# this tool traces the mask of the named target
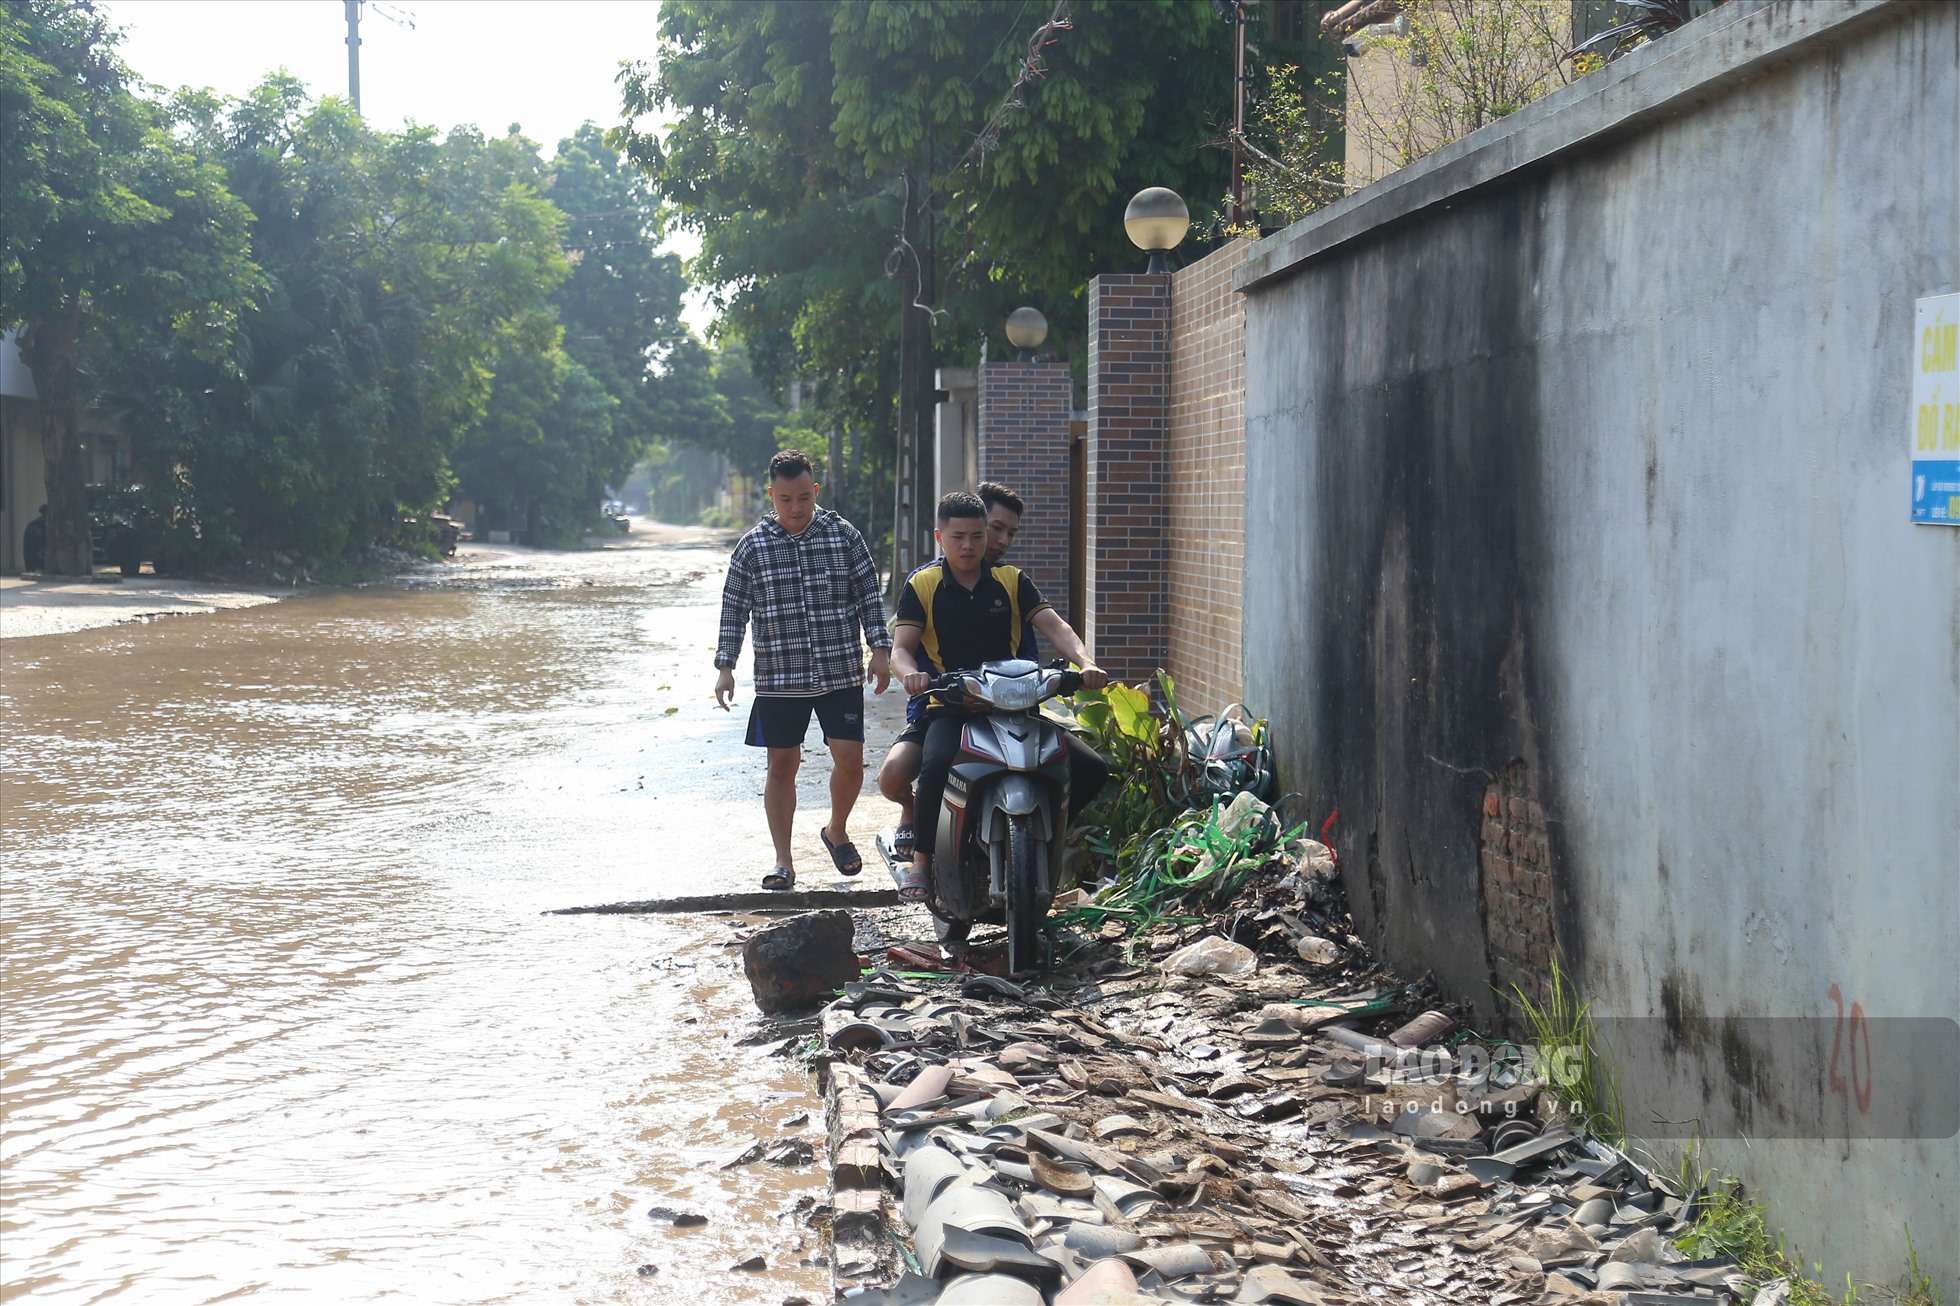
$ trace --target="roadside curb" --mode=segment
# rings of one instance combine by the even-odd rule
[[[853,889],[849,890],[762,890],[662,899],[654,899],[544,910],[541,915],[614,914],[658,914],[712,911],[804,911],[828,908],[868,908],[906,905],[895,890]]]
[[[824,1048],[815,1066],[824,1100],[832,1216],[830,1256],[833,1300],[853,1290],[884,1287],[903,1271],[892,1226],[890,1194],[886,1186],[881,1144],[881,1107],[866,1071],[829,1056],[830,1034],[851,1020],[851,1014],[828,1008],[822,1013],[821,1030]]]

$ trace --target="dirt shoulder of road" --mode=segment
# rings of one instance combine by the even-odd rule
[[[0,639],[65,635],[163,616],[211,613],[259,606],[309,592],[310,587],[255,583],[239,578],[196,580],[121,576],[106,567],[90,577],[0,576]],[[677,526],[636,519],[632,533],[618,537],[590,537],[586,550],[632,548],[733,539],[735,533],[696,526]],[[516,557],[569,552],[467,543],[455,563],[405,563],[390,580],[424,573],[468,575],[473,568],[492,567]]]
[[[93,577],[36,578],[0,577],[0,639],[70,634],[165,615],[209,613],[268,604],[302,591],[288,588],[254,587],[149,577],[123,578],[112,573]]]

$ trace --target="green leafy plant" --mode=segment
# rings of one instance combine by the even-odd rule
[[[1345,195],[1344,158],[1338,156],[1342,87],[1325,79],[1316,79],[1310,91],[1302,89],[1299,69],[1286,64],[1277,70],[1267,91],[1252,108],[1256,138],[1241,141],[1248,157],[1244,178],[1256,198],[1257,220],[1245,220],[1228,234],[1258,236],[1261,227],[1284,227]]]
[[[1604,1052],[1589,1003],[1580,1001],[1575,985],[1554,956],[1545,999],[1537,1001],[1514,984],[1511,990],[1534,1044],[1540,1049],[1540,1070],[1547,1088],[1596,1136],[1615,1143],[1624,1141],[1624,1105],[1617,1065]]]
[[[1126,856],[1135,859],[1134,846],[1147,836],[1167,826],[1182,808],[1175,795],[1183,791],[1186,765],[1185,739],[1176,710],[1175,686],[1169,676],[1159,670],[1156,680],[1166,709],[1162,715],[1155,711],[1146,688],[1114,682],[1099,690],[1083,690],[1073,699],[1073,727],[1111,766],[1111,779],[1095,801],[1080,816],[1075,832],[1103,878],[1120,874]]]
[[[1396,26],[1365,38],[1363,56],[1351,60],[1346,88],[1345,125],[1349,147],[1347,182],[1362,186],[1520,108],[1579,75],[1565,60],[1570,39],[1572,6],[1564,0],[1405,0]]]

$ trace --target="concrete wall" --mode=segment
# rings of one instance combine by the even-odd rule
[[[1960,4],[1741,0],[1255,246],[1238,278],[1248,295],[1246,697],[1274,719],[1288,786],[1309,794],[1316,824],[1330,812],[1358,923],[1405,970],[1432,967],[1446,988],[1490,1011],[1493,983],[1531,968],[1534,947],[1556,945],[1604,1016],[1661,1018],[1675,1035],[1669,1074],[1740,1113],[1751,1140],[1712,1143],[1828,1281],[1899,1274],[1906,1226],[1950,1297],[1956,1288],[1960,1140],[1775,1138],[1826,1116],[1856,1134],[1859,1114],[1832,1069],[1834,1011],[1856,1001],[1869,1018],[1960,1014],[1960,529],[1908,524],[1909,366],[1915,298],[1960,290]],[[1874,1063],[1871,1097],[1952,1094],[1906,1048]],[[1775,1046],[1697,1019],[1739,1014],[1815,1018]]]
[[[979,393],[977,372],[973,369],[941,368],[935,372],[935,387],[947,396],[935,406],[934,506],[947,493],[958,490],[972,490],[981,478],[977,473]]]
[[[1178,687],[1180,705],[1188,714],[1215,713],[1242,697],[1241,584],[1244,561],[1244,301],[1231,282],[1251,242],[1235,241],[1172,275],[1170,316],[1167,520],[1169,558],[1166,667]]]

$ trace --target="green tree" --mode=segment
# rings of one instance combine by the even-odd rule
[[[1405,33],[1371,38],[1346,87],[1345,130],[1354,150],[1351,182],[1369,183],[1521,108],[1578,76],[1599,60],[1571,62],[1574,8],[1570,0],[1407,0],[1401,7]]]
[[[561,350],[512,347],[495,360],[491,403],[454,453],[455,471],[463,488],[514,525],[520,519],[531,543],[562,542],[577,538],[584,514],[596,506],[604,484],[623,481],[633,462],[620,463],[614,438],[620,403],[592,374]]]
[[[195,531],[194,547],[206,561],[279,548],[327,558],[394,534],[402,517],[442,503],[452,483],[448,455],[488,404],[498,357],[556,351],[558,332],[547,297],[565,272],[558,211],[540,196],[544,168],[533,145],[516,137],[486,139],[472,130],[378,132],[337,99],[314,103],[295,80],[279,75],[236,103],[193,94],[176,101],[177,136],[219,163],[232,190],[251,206],[253,254],[267,276],[267,291],[242,319],[233,347],[217,361],[151,348],[118,359],[115,396],[145,440],[144,462],[171,472],[162,507]]]
[[[215,358],[229,341],[240,311],[262,285],[248,253],[248,212],[225,187],[220,169],[180,145],[150,105],[132,93],[130,72],[116,54],[117,33],[88,7],[56,0],[29,0],[0,6],[0,158],[6,159],[0,199],[0,325],[18,329],[22,358],[36,381],[49,510],[46,569],[54,574],[83,574],[91,569],[86,497],[87,457],[79,433],[79,411],[103,361],[138,351],[174,350],[189,356]]]
[[[713,354],[713,381],[729,421],[729,433],[717,448],[736,469],[754,477],[758,475],[781,446],[776,433],[789,417],[788,410],[757,381],[752,370],[749,352],[742,341],[731,338]]]
[[[1302,93],[1295,77],[1279,77],[1253,107],[1245,145],[1248,157],[1244,173],[1256,215],[1241,221],[1242,233],[1256,236],[1261,228],[1283,227],[1342,197],[1347,191],[1338,127],[1340,108],[1335,89],[1322,81],[1311,93]]]
[[[656,252],[664,234],[660,202],[643,173],[623,163],[596,125],[588,122],[559,144],[545,194],[566,216],[567,257],[572,270],[551,298],[565,330],[564,349],[618,401],[614,437],[629,466],[666,443],[714,447],[728,429],[714,389],[710,354],[680,318],[687,284],[680,257]]]
[[[1034,303],[1049,316],[1058,348],[1080,355],[1087,321],[1081,287],[1097,272],[1138,266],[1120,223],[1127,196],[1149,185],[1171,185],[1190,199],[1203,237],[1215,227],[1211,206],[1227,185],[1233,30],[1206,0],[1088,1],[1073,6],[1067,26],[1048,25],[1057,9],[1009,0],[825,0],[795,5],[668,0],[657,59],[622,76],[625,114],[665,125],[614,135],[703,242],[693,275],[715,289],[725,328],[746,341],[759,375],[779,395],[793,374],[809,382],[817,430],[839,429],[853,497],[882,479],[887,496],[898,439],[916,440],[929,428],[935,366],[970,361],[1016,303]],[[1039,75],[1029,70],[1030,42],[1038,38]]]

